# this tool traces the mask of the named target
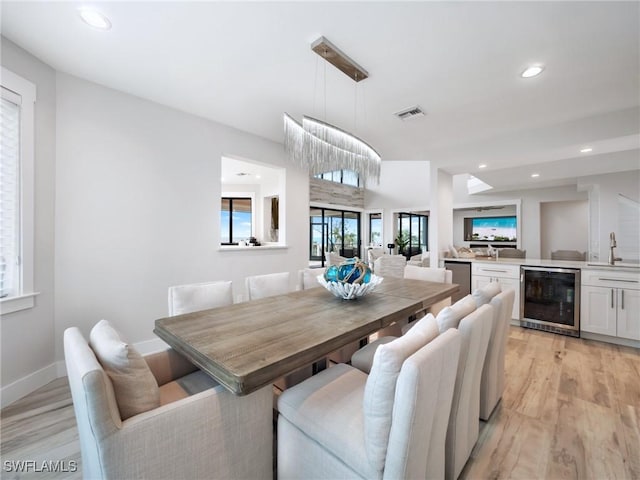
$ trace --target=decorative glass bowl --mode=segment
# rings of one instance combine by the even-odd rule
[[[326,269],[325,274],[317,277],[319,283],[334,295],[339,298],[349,300],[361,297],[374,290],[384,279],[373,274],[368,266],[356,257],[348,260],[336,266],[331,266]]]

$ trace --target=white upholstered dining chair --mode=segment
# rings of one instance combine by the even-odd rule
[[[330,368],[283,393],[278,401],[278,479],[339,478],[442,478],[444,474],[444,444],[460,349],[460,335],[455,329],[438,336],[434,318],[428,315],[407,335],[381,347],[377,352],[371,374],[367,375],[344,363]]]
[[[501,398],[504,390],[505,372],[505,355],[508,332],[515,295],[515,291],[511,288],[502,290],[499,282],[492,282],[473,292],[472,296],[476,301],[478,307],[487,303],[493,306],[494,312],[491,333],[483,368],[480,386],[480,409],[479,413],[480,419],[487,421]]]
[[[436,319],[441,334],[455,327],[461,334],[461,349],[445,445],[445,480],[454,480],[458,478],[476,443],[479,435],[479,425],[480,385],[483,367],[493,321],[493,307],[486,304],[477,309],[474,299],[469,295],[453,305],[442,310]]]
[[[406,258],[402,255],[382,255],[375,260],[374,265],[374,271],[377,276],[383,277],[387,276],[399,278],[403,278],[404,274],[404,269],[407,262]]]
[[[375,267],[374,265],[376,260],[382,256],[386,254],[384,249],[380,248],[371,248],[367,250],[367,262],[370,268],[374,273],[375,271]]]
[[[199,311],[233,304],[232,281],[214,281],[200,283],[172,286],[168,288],[168,306],[169,316],[172,316]]]
[[[272,296],[285,294],[289,292],[289,280],[290,276],[289,272],[278,273],[250,276],[246,278],[246,283],[247,297],[249,301],[265,298]],[[281,391],[299,383],[305,379],[313,375],[313,365],[307,365],[273,382]]]
[[[452,271],[442,268],[422,267],[411,265],[406,265],[404,272],[404,278],[441,283],[452,284]],[[427,312],[437,316],[440,311],[445,307],[451,305],[451,299],[450,297],[435,303],[428,308]]]
[[[311,288],[316,288],[321,286],[317,279],[318,275],[323,275],[326,269],[324,268],[308,268],[299,271],[299,277],[298,288],[301,290],[307,290]],[[349,361],[352,354],[360,348],[360,341],[355,341],[329,354],[326,358],[335,363],[345,363]]]
[[[290,275],[289,272],[284,272],[280,273],[267,274],[251,276],[246,278],[246,288],[248,300],[255,300],[272,296],[285,294],[290,291],[289,282]]]
[[[446,452],[446,479],[456,479],[465,465],[478,438],[479,432],[480,386],[483,368],[493,322],[493,306],[486,304],[477,309],[475,300],[470,294],[452,305],[441,310],[436,319],[441,334],[450,329],[458,329],[462,335],[462,344],[452,404],[451,414],[449,418],[445,448]],[[352,366],[367,373],[372,367],[372,360],[382,346],[394,341],[394,337],[383,337],[378,344],[369,344],[352,356]],[[411,334],[412,328],[404,336]]]
[[[351,360],[353,365],[364,372],[368,373],[371,367],[373,356],[378,345],[388,343],[397,337],[407,332],[415,323],[409,323],[402,321],[393,324],[378,331],[376,339],[370,342],[365,346],[352,352]],[[406,265],[404,271],[404,278],[452,284],[452,272],[443,268],[437,268],[421,267],[413,265]],[[427,313],[431,313],[435,316],[445,307],[451,305],[451,298],[449,297],[434,304],[425,311],[415,312],[418,319]]]
[[[64,333],[64,355],[78,429],[82,462],[82,474],[85,479],[132,479],[136,478],[163,479],[190,478],[272,478],[272,418],[261,414],[269,410],[272,403],[272,391],[269,386],[241,398],[233,395],[172,349],[142,357],[114,331],[108,322],[100,321],[91,332],[91,346],[77,327],[68,328]]]
[[[298,290],[307,290],[313,288],[321,287],[321,284],[318,282],[317,277],[324,274],[327,268],[307,268],[299,270],[298,275]]]

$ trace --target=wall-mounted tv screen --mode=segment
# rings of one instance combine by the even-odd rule
[[[501,216],[499,217],[481,217],[465,218],[464,227],[465,241],[509,242],[517,242],[517,216]]]

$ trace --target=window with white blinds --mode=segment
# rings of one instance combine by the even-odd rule
[[[21,254],[20,229],[20,106],[20,97],[2,87],[2,95],[0,106],[0,298],[15,295],[19,292],[21,281],[20,275],[21,271],[19,267]]]
[[[0,111],[0,311],[3,315],[34,306],[34,260],[34,116],[36,93],[35,85],[25,79],[2,67],[0,79],[1,86]]]

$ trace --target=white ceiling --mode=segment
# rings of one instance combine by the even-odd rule
[[[264,164],[237,159],[235,158],[223,157],[221,164],[221,181],[222,185],[247,184],[278,185],[280,179],[281,169],[272,167]]]
[[[299,119],[305,114],[322,118],[363,138],[380,152],[384,160],[431,160],[451,173],[469,172],[502,190],[531,186],[575,183],[575,177],[640,168],[640,2],[143,2],[90,2],[109,17],[114,27],[108,32],[100,32],[83,25],[76,11],[81,2],[2,2],[2,34],[60,71],[189,112],[277,141],[282,143],[282,114],[284,110]],[[311,42],[323,35],[368,71],[370,77],[357,85],[310,50]],[[418,104],[428,115],[404,122],[391,115],[396,111]],[[530,63],[543,63],[546,69],[538,78],[524,79],[518,75]],[[578,153],[584,145],[595,149],[588,155]],[[533,183],[530,175],[534,170],[541,176]],[[481,162],[489,166],[481,171],[477,167]]]

